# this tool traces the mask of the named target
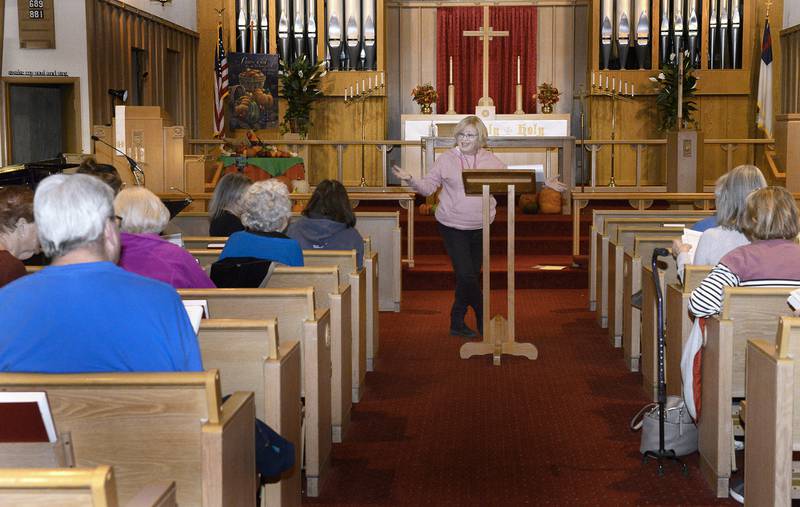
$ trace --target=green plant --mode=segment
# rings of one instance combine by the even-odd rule
[[[545,82],[538,86],[538,90],[537,99],[542,106],[551,106],[555,104],[559,101],[559,97],[560,93],[558,89],[551,84]]]
[[[307,137],[310,124],[310,116],[313,103],[323,94],[320,88],[320,80],[326,73],[324,60],[315,66],[304,55],[289,64],[282,60],[280,62],[279,77],[282,88],[282,95],[287,101],[287,106],[281,126],[281,132],[297,132],[303,137]]]
[[[423,85],[417,85],[412,91],[411,95],[414,101],[421,106],[432,104],[438,100],[438,93],[430,83],[427,83]]]
[[[682,59],[683,71],[682,114],[682,124],[678,127],[678,98],[679,60],[675,54],[671,55],[669,61],[665,63],[661,72],[657,75],[649,78],[653,83],[657,93],[656,104],[660,119],[659,130],[663,132],[685,127],[687,124],[696,125],[692,115],[697,110],[696,103],[692,98],[695,94],[698,79],[694,74],[694,69],[687,51]]]

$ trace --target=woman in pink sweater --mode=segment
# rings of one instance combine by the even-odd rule
[[[424,178],[416,178],[398,166],[393,167],[393,174],[423,196],[430,195],[440,188],[439,201],[435,214],[439,229],[456,275],[455,299],[451,309],[450,324],[450,335],[467,338],[475,337],[483,331],[482,312],[482,296],[479,278],[482,260],[482,198],[478,196],[466,196],[462,180],[462,171],[466,169],[504,169],[506,165],[485,148],[488,137],[487,129],[477,116],[468,116],[459,122],[454,131],[455,147],[439,156]],[[464,323],[468,307],[472,307],[476,315],[478,334]],[[547,185],[560,191],[565,188],[555,176],[547,181]],[[490,220],[494,221],[496,202],[492,196],[491,201]]]

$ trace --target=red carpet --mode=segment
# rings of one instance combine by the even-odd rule
[[[717,501],[700,477],[696,455],[688,457],[690,477],[683,477],[677,468],[668,466],[665,478],[657,477],[655,464],[642,465],[638,450],[639,436],[627,430],[630,418],[645,402],[640,375],[625,372],[620,350],[610,349],[605,331],[595,326],[594,315],[588,312],[586,290],[519,290],[517,300],[517,335],[539,347],[538,361],[504,356],[500,367],[493,367],[489,356],[462,361],[457,354],[462,341],[446,334],[452,293],[441,291],[404,292],[402,313],[380,313],[381,349],[375,373],[368,373],[364,400],[354,407],[352,423],[342,444],[335,444],[330,474],[318,499],[304,498],[304,503],[344,506],[377,505],[500,505],[737,505],[729,500]]]

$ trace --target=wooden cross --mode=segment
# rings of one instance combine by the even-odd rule
[[[509,36],[509,31],[494,31],[489,24],[489,4],[483,6],[483,27],[479,30],[469,30],[463,32],[463,36],[475,36],[480,37],[483,41],[483,95],[480,99],[478,105],[481,106],[494,106],[493,99],[489,96],[489,42],[493,36]]]

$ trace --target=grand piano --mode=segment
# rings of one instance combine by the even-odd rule
[[[66,163],[65,157],[60,157],[41,161],[14,165],[0,168],[0,186],[19,185],[26,185],[33,189],[35,189],[39,182],[50,175],[60,173],[66,169],[78,167],[79,164],[74,164]]]

